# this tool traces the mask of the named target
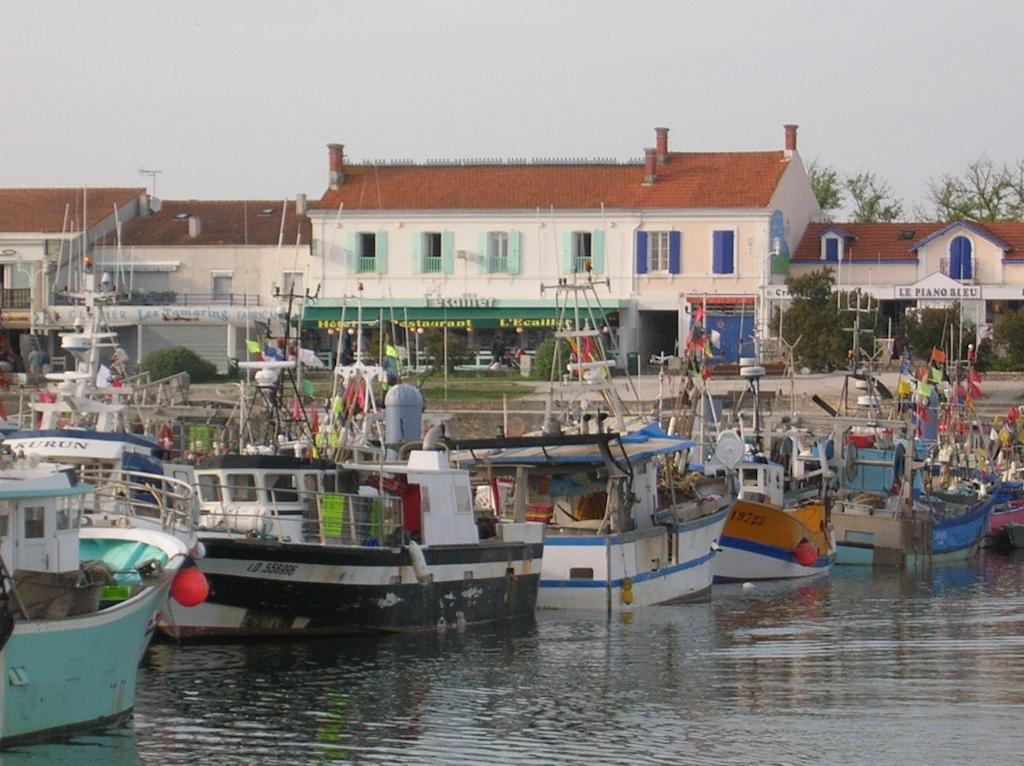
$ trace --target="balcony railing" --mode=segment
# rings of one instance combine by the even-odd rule
[[[186,306],[224,305],[239,306],[263,306],[263,297],[257,294],[215,293],[207,293],[167,291],[134,291],[130,294],[118,295],[115,303],[119,305]],[[74,301],[67,293],[59,292],[54,295],[53,304],[58,305],[68,305]],[[27,299],[24,307],[28,307]]]
[[[27,309],[31,308],[31,288],[2,288],[0,291],[0,308],[9,309]]]
[[[439,256],[425,256],[423,259],[422,269],[423,273],[442,273],[442,258]]]
[[[377,264],[375,256],[363,256],[358,258],[357,268],[359,273],[372,273],[376,271],[376,264]]]

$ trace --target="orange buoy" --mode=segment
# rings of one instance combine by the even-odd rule
[[[795,548],[793,552],[794,558],[799,565],[809,567],[817,563],[818,557],[818,552],[816,546],[806,540],[802,540]]]
[[[194,607],[204,602],[209,594],[209,584],[204,574],[195,565],[179,570],[172,584],[171,595],[177,603],[185,607]]]

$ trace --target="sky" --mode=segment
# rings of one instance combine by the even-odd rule
[[[757,151],[783,148],[783,123],[799,124],[799,154],[847,173],[875,171],[910,208],[926,205],[928,182],[983,156],[1001,163],[1024,158],[1019,132],[1024,120],[1022,35],[1024,2],[1012,0],[692,1],[521,0],[517,2],[402,0],[275,2],[186,0],[170,3],[32,1],[0,4],[0,187],[144,186],[152,189],[152,178],[139,170],[157,170],[156,195],[164,199],[280,199],[304,193],[315,200],[327,189],[327,143],[342,143],[353,160],[570,157],[641,158],[658,125],[670,128],[670,149],[680,151]]]

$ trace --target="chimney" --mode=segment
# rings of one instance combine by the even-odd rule
[[[645,148],[645,173],[643,185],[650,186],[654,185],[656,178],[657,160],[655,148]]]
[[[797,149],[797,133],[798,125],[794,124],[784,124],[785,134],[785,148],[787,157],[791,156]]]
[[[200,217],[193,215],[188,218],[188,233],[190,238],[195,239],[202,233],[202,226]]]
[[[302,193],[296,194],[295,211],[297,216],[302,216],[306,214],[308,205],[306,195]]]
[[[329,171],[330,189],[338,189],[342,184],[344,180],[344,144],[328,144],[327,147],[329,151]]]
[[[665,127],[655,127],[656,137],[657,159],[658,166],[667,163],[668,147],[668,133],[669,129]]]

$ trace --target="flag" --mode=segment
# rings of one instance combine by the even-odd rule
[[[705,316],[705,311],[703,307],[697,309],[694,321],[695,324],[699,325],[703,324]]]
[[[970,381],[973,383],[980,384],[982,381],[982,375],[976,370],[971,370],[970,375]]]
[[[712,371],[710,366],[705,365],[702,370],[702,376],[705,381],[710,379],[712,376]]]
[[[911,373],[910,360],[905,358],[901,365],[900,374],[903,375],[908,375]]]
[[[931,377],[931,382],[938,384],[942,382],[943,378],[943,373],[941,369],[936,367],[930,367]]]
[[[942,364],[946,363],[947,358],[945,352],[938,348],[933,348],[930,361],[936,364]]]
[[[929,399],[934,389],[931,383],[924,379],[920,379],[917,385],[917,395],[927,398]]]
[[[315,389],[314,382],[306,378],[302,379],[302,388],[304,395],[309,396],[313,396]]]
[[[261,354],[261,347],[258,341],[252,340],[247,340],[246,345],[249,353],[254,354]]]

